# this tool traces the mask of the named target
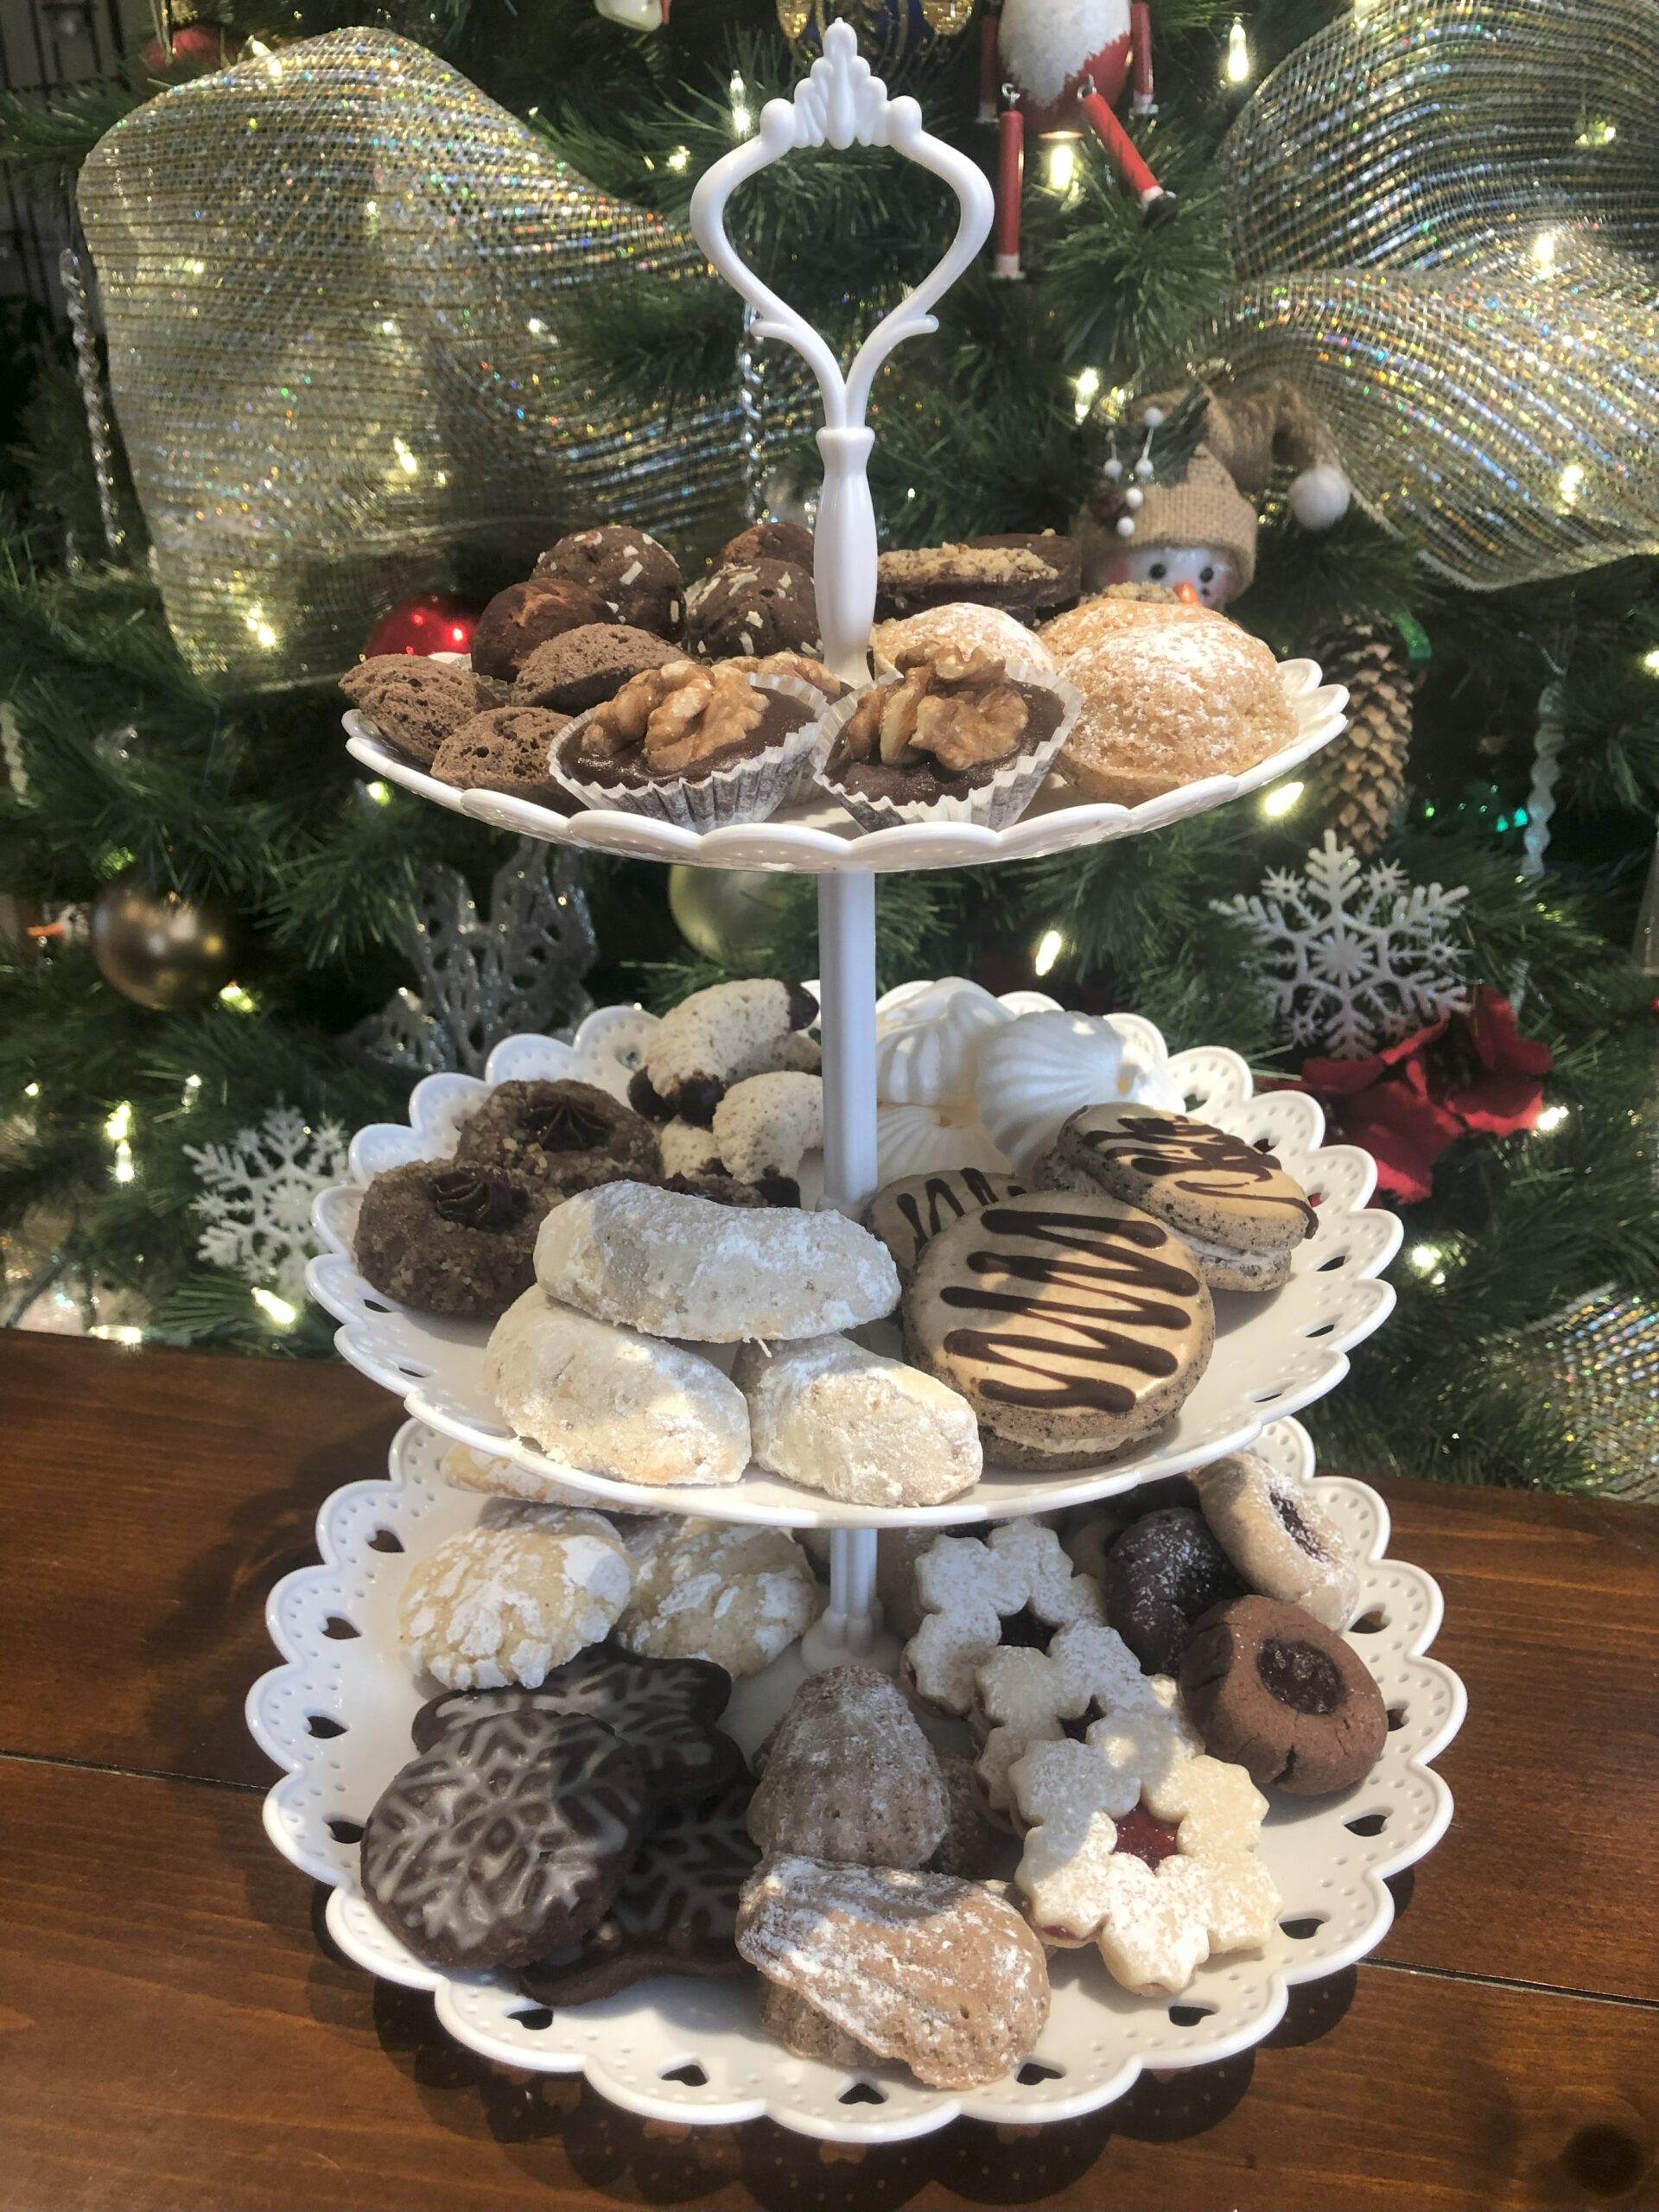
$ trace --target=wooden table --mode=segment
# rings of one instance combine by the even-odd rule
[[[687,2131],[629,2117],[570,2079],[512,2076],[449,2043],[423,1997],[373,1983],[328,1949],[315,1891],[267,1844],[259,1817],[269,1770],[243,1726],[244,1692],[273,1659],[260,1616],[269,1585],[308,1557],[315,1507],[338,1484],[378,1471],[398,1416],[385,1397],[349,1370],[0,1334],[4,1551],[0,1567],[0,2206],[28,2208],[497,2208],[642,2205],[854,2212],[958,2206],[1289,2208],[1659,2205],[1659,2041],[1654,1837],[1659,1827],[1659,1510],[1388,1482],[1397,1549],[1438,1576],[1447,1600],[1440,1652],[1466,1680],[1471,1716],[1442,1764],[1459,1802],[1449,1839],[1397,1888],[1400,1917],[1372,1961],[1298,1993],[1282,2027],[1254,2054],[1138,2088],[1096,2116],[1037,2131],[969,2124],[891,2151],[824,2150],[770,2125]]]

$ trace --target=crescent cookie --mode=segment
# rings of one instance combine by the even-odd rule
[[[865,1207],[861,1222],[890,1249],[903,1280],[908,1278],[925,1249],[941,1230],[1001,1199],[1020,1193],[1025,1187],[1007,1176],[970,1167],[913,1174],[889,1183],[879,1189]]]
[[[807,1029],[817,1018],[818,1007],[811,994],[798,985],[763,980],[721,984],[692,995],[665,1015],[650,1038],[644,1064],[630,1084],[630,1104],[656,1122],[677,1116],[705,1127],[710,1123],[715,1109],[730,1085],[779,1065],[778,1055],[790,1034]]]
[[[772,1179],[797,1177],[804,1155],[823,1143],[823,1079],[820,1075],[805,1072],[765,1072],[744,1079],[729,1089],[713,1113],[712,1136],[725,1173],[742,1182],[760,1184]]]
[[[982,1471],[982,1450],[973,1411],[960,1396],[933,1377],[835,1334],[767,1348],[747,1344],[737,1354],[732,1377],[748,1400],[754,1460],[772,1472],[850,1504],[907,1507],[940,1503],[974,1486]]]
[[[1185,1243],[1144,1212],[1105,1197],[1035,1192],[1007,1198],[944,1231],[925,1250],[903,1300],[906,1343],[910,1358],[962,1393],[976,1408],[989,1459],[1020,1467],[1056,1471],[1091,1465],[1172,1417],[1199,1381],[1213,1349],[1215,1325],[1210,1293]]]
[[[1261,1292],[1276,1288],[1288,1278],[1293,1251],[1316,1230],[1316,1216],[1303,1188],[1273,1157],[1241,1137],[1177,1113],[1132,1104],[1087,1108],[1062,1125],[1053,1160],[1068,1186],[1090,1184],[1165,1222],[1187,1242],[1211,1288]]]

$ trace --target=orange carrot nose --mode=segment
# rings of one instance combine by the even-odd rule
[[[1199,603],[1199,594],[1196,587],[1191,582],[1182,581],[1173,587],[1177,598],[1188,603]]]

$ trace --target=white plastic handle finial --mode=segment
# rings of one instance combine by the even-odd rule
[[[938,328],[931,308],[978,254],[995,215],[992,188],[976,163],[924,130],[919,105],[909,96],[894,100],[860,54],[852,27],[837,22],[825,31],[823,53],[790,99],[767,102],[754,135],[708,169],[693,192],[690,226],[712,264],[756,311],[755,335],[784,340],[802,355],[819,383],[825,417],[817,439],[826,469],[817,531],[815,568],[820,631],[826,664],[844,681],[864,683],[876,592],[876,531],[866,470],[874,439],[864,421],[875,372],[900,342]],[[845,375],[821,334],[760,280],[732,246],[725,229],[726,204],[737,186],[795,149],[855,144],[887,147],[942,177],[956,194],[962,211],[955,240],[934,270],[869,334]]]

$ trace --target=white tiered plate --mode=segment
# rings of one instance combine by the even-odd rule
[[[757,2028],[753,1985],[659,1977],[600,2003],[555,2012],[535,2005],[500,1976],[441,1974],[416,1961],[370,1910],[359,1892],[357,1835],[379,1791],[411,1754],[409,1725],[424,1694],[397,1650],[397,1603],[411,1560],[475,1520],[486,1500],[446,1484],[439,1468],[444,1442],[410,1422],[392,1446],[391,1481],[359,1481],[333,1494],[317,1518],[321,1564],[289,1574],[270,1594],[266,1619],[283,1662],[252,1686],[246,1709],[255,1739],[284,1772],[265,1798],[264,1823],[273,1842],[298,1868],[332,1886],[327,1924],[341,1949],[372,1974],[434,1993],[439,2019],[456,2039],[488,2057],[523,2069],[584,2074],[599,2094],[634,2113],[677,2122],[728,2123],[766,2115],[805,2135],[867,2145],[925,2134],[961,2114],[1003,2124],[1066,2120],[1122,2096],[1143,2067],[1175,2069],[1223,2059],[1261,2040],[1284,2012],[1287,1986],[1332,1974],[1368,1954],[1388,1931],[1394,1909],[1384,1879],[1425,1855],[1449,1825],[1452,1797],[1430,1765],[1458,1730],[1466,1701],[1457,1675],[1425,1655],[1442,1618],[1439,1587],[1416,1567],[1384,1557],[1389,1520],[1376,1493],[1348,1478],[1318,1478],[1313,1488],[1362,1561],[1360,1618],[1376,1625],[1351,1637],[1382,1688],[1393,1725],[1382,1758],[1366,1780],[1332,1799],[1276,1802],[1262,1829],[1262,1854],[1284,1898],[1278,1932],[1261,1955],[1234,1954],[1209,1962],[1178,1999],[1136,1998],[1115,1985],[1093,1948],[1052,1955],[1053,2011],[1027,2070],[963,2095],[926,2090],[896,2067],[850,2070],[792,2057]],[[1313,1452],[1298,1423],[1281,1420],[1264,1433],[1260,1447],[1286,1472],[1309,1478]],[[734,1732],[751,1748],[763,1724],[755,1712],[729,1716]],[[743,1688],[766,1704],[765,1676]]]
[[[372,721],[355,708],[343,716],[351,754],[378,776],[457,812],[521,836],[632,857],[733,868],[760,868],[821,874],[847,870],[930,869],[1034,857],[1142,833],[1202,812],[1274,782],[1332,741],[1345,725],[1346,690],[1322,683],[1318,663],[1297,658],[1280,664],[1280,680],[1296,726],[1289,744],[1238,777],[1210,777],[1131,808],[1103,803],[1078,803],[1057,779],[1051,779],[1021,818],[1001,832],[963,823],[925,823],[868,833],[823,792],[785,806],[766,821],[701,833],[626,812],[580,809],[569,815],[503,794],[457,789],[410,765],[384,741]]]
[[[1248,1067],[1224,1048],[1201,1048],[1171,1056],[1171,1075],[1197,1116],[1253,1141],[1264,1140],[1319,1203],[1317,1233],[1297,1251],[1289,1283],[1270,1295],[1217,1294],[1217,1343],[1210,1366],[1174,1421],[1150,1439],[1096,1466],[1055,1477],[988,1465],[979,1485],[944,1505],[919,1508],[849,1507],[754,1469],[734,1486],[647,1489],[563,1466],[511,1435],[480,1382],[486,1325],[443,1320],[397,1306],[359,1274],[351,1254],[360,1191],[376,1173],[415,1159],[443,1157],[453,1150],[458,1125],[491,1084],[510,1079],[581,1077],[623,1096],[655,1020],[637,1008],[608,1008],[588,1017],[570,1045],[541,1037],[514,1037],[495,1049],[482,1081],[456,1074],[429,1077],[413,1090],[409,1126],[376,1124],[359,1131],[350,1149],[353,1182],[321,1194],[314,1217],[324,1249],[307,1272],[310,1293],[341,1323],[335,1342],[345,1358],[400,1397],[411,1414],[451,1437],[595,1497],[637,1508],[787,1526],[948,1525],[1057,1509],[1189,1469],[1248,1444],[1268,1421],[1305,1408],[1343,1380],[1349,1349],[1371,1333],[1392,1310],[1395,1292],[1378,1277],[1397,1250],[1402,1231],[1397,1215],[1366,1207],[1376,1181],[1371,1157],[1353,1147],[1322,1147],[1323,1119],[1314,1101],[1298,1092],[1254,1095]],[[910,984],[878,1006],[878,1025],[929,986]],[[1007,1001],[1020,1013],[1053,1005],[1039,994],[1022,991]],[[1151,1025],[1136,1020],[1135,1029],[1161,1055],[1163,1042]],[[810,1199],[818,1173],[810,1162],[802,1181]],[[715,1348],[709,1356],[729,1361],[730,1348]]]

